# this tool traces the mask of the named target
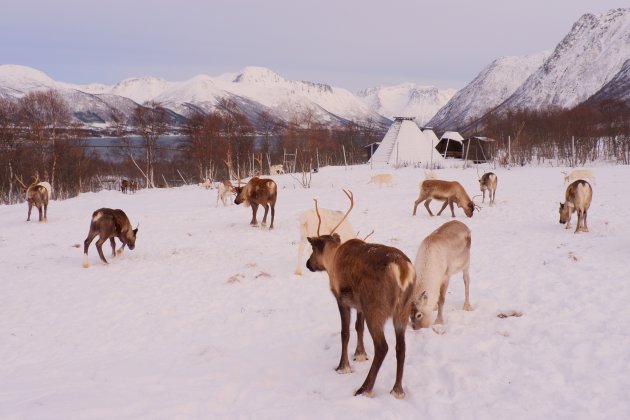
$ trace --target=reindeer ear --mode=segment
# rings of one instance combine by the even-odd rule
[[[311,245],[314,243],[315,238],[311,237],[307,237],[307,239]]]
[[[133,230],[134,235],[137,235],[138,229],[138,228],[134,229]]]
[[[339,235],[340,234],[334,233],[332,235],[333,240],[337,243],[341,243],[341,239]]]

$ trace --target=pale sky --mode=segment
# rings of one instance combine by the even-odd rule
[[[493,60],[504,55],[524,55],[553,49],[583,13],[600,14],[612,8],[625,6],[625,2],[605,0],[395,0],[377,2],[368,0],[259,0],[100,0],[0,0],[0,64],[21,64],[41,70],[56,80],[81,84],[95,82],[112,84],[126,78],[150,75],[173,81],[187,79],[201,73],[213,76],[251,66],[268,67],[286,78],[326,83],[353,91],[372,86],[398,84],[406,81],[446,88],[462,88]]]

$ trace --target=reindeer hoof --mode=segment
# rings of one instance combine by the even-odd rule
[[[355,353],[353,357],[353,360],[359,362],[361,362],[369,360],[367,354],[364,352],[360,353]]]
[[[352,373],[351,367],[350,366],[346,366],[344,367],[338,367],[336,370],[337,373],[341,374],[345,374]]]
[[[463,310],[468,311],[473,311],[473,307],[468,303],[465,303],[463,307]]]
[[[397,399],[403,399],[405,398],[405,394],[404,391],[400,390],[392,389],[390,393],[392,395]]]
[[[302,276],[303,274],[301,270],[296,270],[294,273],[294,275],[298,276]]]
[[[362,387],[356,391],[354,395],[356,396],[361,395],[371,398],[373,397],[373,391],[371,390],[366,390]]]

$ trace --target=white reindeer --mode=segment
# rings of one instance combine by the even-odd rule
[[[470,312],[472,308],[469,299],[469,290],[470,278],[469,273],[471,238],[471,233],[467,226],[458,220],[445,223],[425,238],[420,245],[414,264],[418,282],[414,304],[410,318],[413,325],[425,328],[432,324],[432,312],[437,304],[438,313],[434,324],[443,324],[443,307],[448,286],[451,275],[462,271],[465,289],[465,298],[463,309]]]
[[[319,212],[321,217],[321,231],[323,235],[333,231],[336,225],[342,222],[335,232],[339,234],[342,243],[350,239],[356,238],[356,234],[348,220],[341,220],[345,217],[343,212],[323,208],[319,208]],[[304,249],[308,237],[314,237],[318,236],[317,232],[318,222],[317,214],[315,209],[311,209],[301,213],[299,217],[300,235],[300,240],[298,254],[297,267],[295,271],[295,275],[302,275],[302,260]]]
[[[578,180],[584,180],[588,181],[591,185],[596,185],[596,179],[591,169],[574,169],[569,173],[562,171],[564,176],[564,180],[565,184],[570,184]]]
[[[369,182],[367,183],[370,184],[375,184],[381,187],[386,186],[391,187],[393,184],[393,174],[384,173],[382,174],[378,174],[371,177]]]
[[[218,207],[219,199],[221,200],[224,206],[227,206],[228,201],[232,204],[231,197],[233,190],[233,185],[229,180],[225,180],[218,183],[217,190],[217,196],[216,207]]]

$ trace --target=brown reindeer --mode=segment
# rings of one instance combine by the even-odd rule
[[[37,208],[39,213],[39,222],[47,221],[47,209],[50,196],[52,192],[51,185],[47,182],[39,182],[39,175],[36,175],[34,181],[30,186],[26,186],[22,180],[16,177],[16,179],[26,193],[26,197],[28,205],[28,210],[27,221],[30,221],[31,214],[33,205]],[[42,209],[43,211],[43,218],[42,215]]]
[[[135,194],[136,193],[138,188],[138,184],[137,181],[133,180],[130,180],[129,184],[129,188],[131,192]]]
[[[262,226],[266,226],[266,221],[270,206],[271,208],[271,221],[269,229],[273,229],[273,225],[275,216],[275,207],[277,196],[277,185],[273,180],[254,177],[242,188],[239,181],[239,186],[234,187],[233,191],[236,195],[234,203],[238,205],[243,203],[247,206],[251,206],[252,210],[252,219],[249,225],[258,226],[257,217],[258,205],[264,206],[265,210],[262,222]]]
[[[420,185],[420,194],[414,205],[413,214],[415,217],[417,206],[423,201],[425,201],[424,206],[432,217],[433,215],[429,206],[430,202],[434,199],[444,201],[443,206],[437,214],[439,216],[448,204],[453,217],[455,217],[453,203],[457,204],[457,206],[463,209],[467,217],[472,217],[475,209],[481,209],[471,200],[461,184],[455,181],[447,181],[432,179],[426,179]]]
[[[560,203],[559,214],[560,212],[560,217],[559,222],[562,224],[566,223],[566,229],[569,228],[571,216],[573,212],[577,211],[578,217],[577,225],[574,233],[580,232],[588,232],[587,221],[587,213],[591,203],[592,197],[592,187],[587,181],[579,180],[570,184],[565,191],[565,203]]]
[[[313,251],[305,266],[311,271],[326,271],[329,276],[330,288],[337,302],[341,319],[341,357],[336,372],[341,373],[350,373],[351,369],[348,357],[348,346],[350,331],[351,308],[357,309],[357,317],[355,325],[358,337],[354,360],[367,360],[363,341],[364,319],[374,342],[375,355],[367,377],[355,395],[365,394],[371,396],[377,374],[388,351],[388,346],[384,333],[384,326],[387,319],[392,317],[396,336],[396,353],[397,361],[396,380],[391,393],[397,398],[404,398],[402,380],[406,347],[405,342],[405,332],[412,308],[416,279],[415,270],[408,257],[398,249],[380,244],[367,243],[359,239],[352,239],[342,244],[339,234],[320,235],[318,227],[318,236],[308,238]],[[347,216],[353,206],[353,195],[345,191],[351,203]]]
[[[129,186],[129,182],[127,179],[123,179],[121,182],[121,192],[125,194],[128,192]]]
[[[92,216],[89,233],[84,242],[84,253],[83,268],[89,268],[88,253],[88,247],[97,234],[99,238],[96,243],[96,247],[101,260],[106,264],[108,263],[103,254],[102,245],[109,238],[112,249],[112,258],[121,255],[126,244],[131,251],[135,248],[138,226],[134,230],[127,216],[123,211],[119,209],[102,208],[95,211]],[[115,244],[115,239],[117,236],[122,243],[121,247],[116,253]]]
[[[494,205],[495,201],[495,197],[498,179],[496,175],[492,172],[488,172],[483,174],[479,181],[480,185],[480,189],[483,193],[482,204],[485,200],[486,189],[488,190],[489,200],[490,206]]]

